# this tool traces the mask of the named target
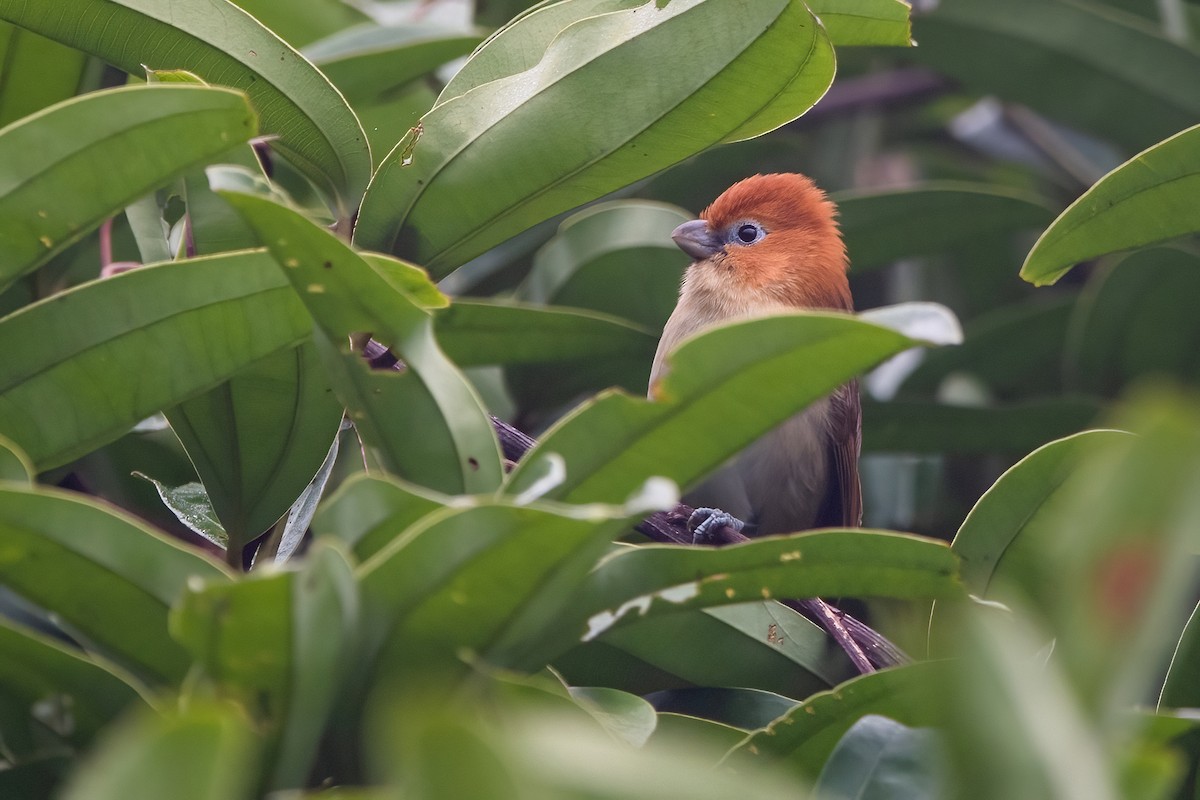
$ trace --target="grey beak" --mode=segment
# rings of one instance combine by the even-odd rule
[[[697,261],[708,259],[723,249],[723,244],[703,220],[693,220],[680,225],[673,231],[671,238],[680,249]]]

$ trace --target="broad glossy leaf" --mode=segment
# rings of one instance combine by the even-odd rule
[[[222,581],[228,574],[217,564],[134,519],[77,495],[49,489],[21,489],[10,486],[0,487],[0,539],[7,555],[0,567],[0,582],[58,617],[90,647],[143,676],[171,684],[181,679],[189,664],[185,652],[167,636],[167,610],[193,577]]]
[[[438,99],[439,103],[462,95],[484,84],[523,72],[537,65],[555,38],[567,27],[590,17],[634,9],[645,4],[645,0],[573,0],[569,2],[536,2],[506,19],[449,81]]]
[[[257,775],[258,740],[243,716],[234,708],[192,701],[183,709],[139,714],[115,727],[103,743],[86,757],[72,775],[65,790],[58,796],[66,800],[150,800],[167,797],[183,800],[245,800],[252,797]]]
[[[189,70],[209,83],[243,90],[259,112],[263,132],[276,136],[271,145],[337,201],[340,216],[348,215],[357,204],[370,175],[371,159],[365,135],[353,112],[330,82],[295,50],[232,3],[203,0],[62,0],[53,4],[29,3],[22,0],[0,0],[0,18],[97,56],[136,76],[145,68]]]
[[[1181,634],[1171,661],[1159,698],[1159,709],[1200,707],[1200,688],[1195,679],[1200,663],[1200,604],[1194,610]]]
[[[8,165],[0,189],[0,288],[64,250],[114,212],[188,168],[220,154],[236,142],[245,141],[257,133],[255,117],[243,95],[226,89],[177,85],[155,85],[118,88],[69,100],[0,130],[0,161]]]
[[[1056,529],[1049,520],[1064,482],[1081,454],[1080,448],[1124,438],[1128,435],[1118,431],[1099,430],[1085,432],[1049,443],[1035,450],[1003,474],[980,499],[965,520],[954,538],[952,549],[962,560],[962,578],[968,590],[978,596],[997,598],[992,585],[1012,584],[1028,587],[1028,577],[1021,574],[1037,559],[1030,550],[1033,538],[1054,536]]]
[[[1200,189],[1200,125],[1183,131],[1148,149],[1103,177],[1061,214],[1043,233],[1028,255],[1021,271],[1022,277],[1036,285],[1052,284],[1077,263],[1102,255],[1159,242],[1200,231],[1200,211],[1193,200]]]
[[[624,526],[621,512],[569,514],[544,508],[483,504],[469,507],[449,508],[428,516],[363,564],[359,571],[370,635],[382,647],[374,672],[389,682],[413,669],[444,664],[443,669],[455,665],[461,652],[475,653],[496,665],[536,670],[546,663],[533,648],[563,625],[562,608],[572,602],[579,583],[611,539]]]
[[[854,272],[885,266],[899,259],[940,253],[991,234],[1043,229],[1054,217],[1049,204],[1035,195],[995,185],[945,182],[924,184],[908,189],[839,194],[833,197],[838,203],[840,225]]]
[[[653,733],[657,722],[655,708],[644,699],[630,693],[603,687],[569,687],[570,697],[613,735],[635,747],[642,747]]]
[[[498,447],[489,418],[469,382],[441,352],[433,335],[431,314],[422,306],[344,243],[294,211],[264,198],[235,192],[221,192],[261,236],[319,327],[318,346],[327,346],[327,367],[342,371],[331,376],[335,389],[366,442],[382,454],[387,468],[406,478],[450,493],[491,491],[500,483],[502,472]],[[335,355],[329,341],[345,341],[351,333],[370,332],[390,346],[408,367],[403,374],[370,372],[358,354]]]
[[[903,0],[806,0],[807,4],[823,23],[832,42],[837,46],[874,45],[891,45],[905,47],[912,46],[910,19],[911,6]]]
[[[0,371],[0,431],[22,447],[40,470],[63,464],[119,437],[144,417],[214,387],[257,359],[297,344],[310,334],[312,323],[268,254],[251,251],[146,267],[68,290],[0,320],[0,349],[8,354]]]
[[[359,561],[365,561],[426,516],[444,507],[450,500],[416,486],[403,483],[394,479],[373,477],[361,473],[348,478],[320,508],[313,521],[313,529],[317,535],[337,537],[353,550]]]
[[[1117,790],[1115,775],[1127,757],[1141,761],[1127,748],[1128,723],[1136,721],[1125,702],[1102,722],[1088,717],[1080,706],[1078,686],[1064,674],[1062,657],[1068,631],[1056,639],[1052,657],[1048,657],[1049,632],[1031,626],[1028,606],[1011,613],[980,613],[956,631],[956,660],[949,662],[938,696],[954,698],[946,705],[945,742],[954,760],[955,781],[973,787],[972,796],[984,800],[1006,800],[1017,797],[1119,798],[1124,796],[1169,797],[1143,792],[1148,787],[1138,782],[1129,794]],[[1108,745],[1121,741],[1122,755]]]
[[[0,731],[8,748],[54,717],[53,712],[43,706],[50,705],[61,714],[61,727],[49,726],[66,741],[77,747],[86,746],[95,735],[111,723],[130,706],[145,704],[132,681],[88,659],[81,652],[40,634],[11,625],[5,619],[0,621],[0,696],[8,707],[21,709],[24,715],[0,719]]]
[[[653,390],[653,402],[618,392],[605,392],[569,414],[542,437],[537,447],[512,471],[506,490],[516,493],[527,488],[534,479],[545,454],[556,453],[565,460],[566,477],[548,496],[568,502],[623,502],[649,475],[663,475],[686,487],[723,463],[727,458],[817,398],[823,396],[859,372],[916,343],[898,333],[842,315],[813,313],[771,317],[729,324],[688,340],[670,359],[671,371]]]
[[[1090,713],[1105,715],[1157,689],[1157,667],[1180,637],[1195,575],[1196,513],[1193,501],[1200,476],[1200,422],[1193,404],[1173,394],[1146,394],[1120,411],[1115,422],[1138,436],[1111,431],[1091,432],[1049,445],[1009,471],[983,499],[967,519],[953,546],[962,553],[968,586],[1022,610],[1044,633],[1029,634],[1056,638],[1055,658],[1075,688],[1074,694]]]
[[[1194,558],[1200,521],[1195,500],[1200,487],[1200,416],[1192,396],[1159,391],[1136,396],[1114,416],[1113,425],[1136,434],[1100,440],[1080,452],[1078,466],[1063,487],[1062,503],[1045,522],[1052,533],[1038,541],[1037,564],[1043,572],[1042,591],[1032,596],[1038,611],[1046,615],[1058,641],[1055,652],[1086,709],[1105,715],[1147,696],[1159,687],[1160,667],[1176,644],[1194,598],[1197,564]]]
[[[435,325],[439,342],[456,364],[464,367],[493,364],[532,364],[552,362],[582,362],[616,357],[639,358],[649,365],[657,345],[658,334],[628,321],[605,314],[567,308],[552,308],[508,302],[463,300],[454,303],[435,317]]]
[[[656,692],[648,698],[660,713],[684,714],[717,722],[749,731],[763,728],[796,706],[797,701],[777,694],[755,689],[714,687],[696,687]]]
[[[791,609],[774,602],[755,602],[697,610],[686,610],[634,620],[629,624],[611,628],[588,642],[578,644],[553,659],[554,668],[573,684],[610,686],[639,694],[695,686],[735,686],[752,688],[799,699],[831,687],[858,674],[849,661],[820,628]],[[714,659],[714,652],[729,656]]]
[[[745,774],[713,767],[722,754],[708,739],[653,739],[644,748],[631,747],[574,709],[531,709],[526,704],[506,703],[491,718],[480,712],[490,704],[460,703],[433,707],[416,714],[387,713],[398,733],[381,737],[376,761],[402,781],[407,795],[424,798],[478,798],[482,800],[551,797],[566,800],[727,800],[732,797],[781,798],[798,796],[798,788],[768,766]]]
[[[700,608],[774,598],[831,596],[838,597],[961,598],[956,559],[942,542],[909,535],[872,531],[818,531],[780,537],[769,537],[734,546],[713,548],[649,545],[620,551],[596,567],[576,592],[574,606],[588,620],[584,640],[594,638],[612,626],[688,608]]]
[[[1200,341],[1200,324],[1189,301],[1200,294],[1200,258],[1187,252],[1158,248],[1131,255],[1110,269],[1094,273],[1076,307],[1067,344],[1066,368],[1069,385],[1078,390],[1112,397],[1139,379],[1168,378],[1194,385],[1200,382],[1200,366],[1195,357]]]
[[[331,386],[312,341],[267,359],[222,387],[165,412],[193,462],[224,529],[232,536],[231,551],[240,552],[242,546],[275,523],[288,509],[311,480],[322,463],[341,422],[343,409]]]
[[[28,458],[17,445],[6,437],[0,436],[0,480],[28,484],[32,484],[36,477],[36,473],[32,464]]]
[[[245,10],[273,32],[297,49],[351,26],[368,22],[370,18],[358,9],[342,0],[305,0],[302,7],[297,6],[295,0],[233,0],[234,4]]]
[[[352,644],[357,637],[358,598],[350,565],[336,548],[320,545],[305,561],[302,569],[189,588],[171,615],[171,633],[190,650],[219,695],[239,702],[269,743],[270,788],[303,787],[327,718],[342,690],[344,672],[355,656]]]
[[[672,206],[637,199],[597,204],[569,217],[561,226],[557,235],[536,253],[531,270],[517,292],[518,298],[543,304],[586,308],[635,321],[659,332],[676,304],[681,276],[690,259],[677,248],[669,237],[676,226],[693,218],[691,214]]]
[[[229,558],[239,561],[243,545],[278,521],[306,487],[324,460],[342,417],[342,407],[333,391],[313,341],[307,341],[296,348],[277,353],[245,369],[224,384],[164,412],[196,468],[225,531],[233,537]],[[208,174],[218,183],[241,180],[269,195],[271,191],[252,152],[246,148],[230,160],[246,169],[219,167],[185,177],[190,242],[197,253],[206,254],[220,249],[256,247],[260,240],[230,205],[209,187]]]
[[[967,88],[1025,104],[1043,114],[1113,140],[1134,152],[1194,124],[1200,112],[1200,82],[1179,80],[1179,76],[1200,72],[1200,50],[1169,41],[1153,26],[1089,0],[1050,2],[1043,0],[1012,0],[1001,5],[987,0],[956,0],[939,4],[931,13],[920,15],[915,36],[922,45],[905,54],[963,83]]]
[[[943,695],[947,676],[947,665],[937,662],[923,662],[902,667],[892,668],[854,678],[831,690],[813,696],[764,730],[748,737],[736,751],[766,760],[783,761],[788,768],[805,777],[816,778],[841,739],[860,718],[867,714],[883,715],[910,726],[920,727],[939,724],[943,719],[943,703],[937,700]]]
[[[1095,424],[1104,409],[1104,404],[1096,399],[1064,397],[1000,405],[966,406],[924,401],[863,402],[863,448],[865,452],[950,453],[1007,453],[1017,455],[1028,453],[1048,441],[1077,433]]]
[[[353,27],[308,45],[303,52],[341,91],[351,103],[369,102],[380,98],[452,60],[469,54],[484,38],[481,33],[426,23],[414,23],[400,26],[367,25]],[[393,138],[399,139],[402,129]]]
[[[838,743],[821,772],[814,790],[820,797],[835,800],[922,800],[941,795],[945,781],[940,771],[939,742],[934,730],[914,729],[883,716],[865,715],[849,729]]]
[[[370,249],[398,251],[427,266],[436,277],[540,221],[647,176],[717,143],[753,137],[774,129],[804,113],[828,89],[834,70],[832,47],[815,19],[800,0],[765,0],[746,6],[706,0],[675,0],[670,3],[617,4],[622,9],[592,16],[597,0],[574,0],[544,7],[523,16],[484,44],[423,120],[420,131],[400,142],[376,173],[360,214],[355,242]],[[563,10],[567,27],[539,26],[539,20]],[[537,131],[538,146],[530,148],[530,131]]]
[[[0,127],[72,96],[80,89],[84,77],[87,58],[85,54],[6,23],[0,23],[0,61],[6,66],[0,77]]]

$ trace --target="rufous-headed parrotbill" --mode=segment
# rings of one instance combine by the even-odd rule
[[[731,186],[696,219],[676,227],[671,238],[695,261],[686,269],[677,305],[665,326],[651,371],[650,387],[664,374],[666,356],[686,337],[720,323],[801,309],[854,310],[847,277],[847,256],[835,218],[836,208],[809,178],[795,173],[752,176]],[[769,432],[684,497],[687,503],[705,507],[692,521],[698,541],[704,538],[711,526],[745,521],[747,534],[764,535],[822,527],[854,527],[861,523],[862,506],[858,469],[861,434],[860,403],[857,382],[853,380]]]

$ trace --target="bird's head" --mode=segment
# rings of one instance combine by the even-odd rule
[[[692,268],[705,283],[717,283],[728,291],[752,295],[790,306],[852,310],[852,302],[846,276],[847,264],[846,252],[835,219],[836,207],[806,176],[791,173],[757,175],[738,182],[723,193],[696,220],[679,225],[671,235],[676,244],[695,261]]]

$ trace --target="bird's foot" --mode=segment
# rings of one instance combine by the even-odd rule
[[[687,526],[693,535],[693,544],[700,545],[710,545],[719,543],[719,533],[723,527],[728,527],[738,532],[742,531],[745,526],[744,522],[722,510],[715,508],[702,507],[694,509],[688,520]]]

